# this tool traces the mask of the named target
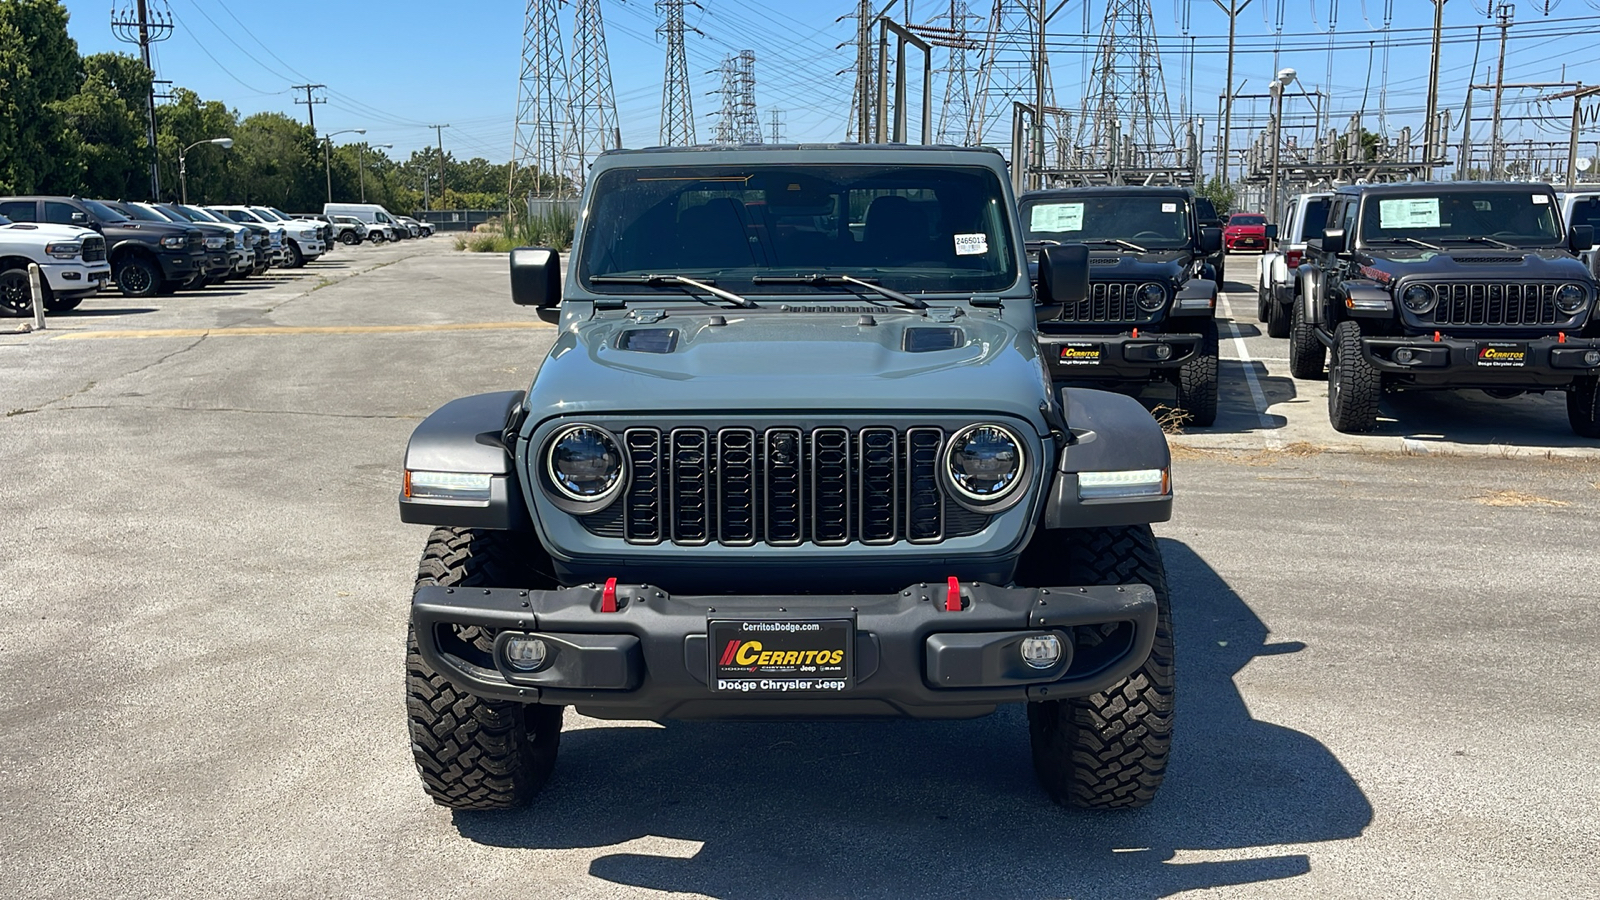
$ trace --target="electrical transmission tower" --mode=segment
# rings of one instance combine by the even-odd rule
[[[1178,163],[1173,154],[1181,146],[1172,124],[1158,50],[1150,0],[1109,0],[1077,133],[1083,166],[1101,167],[1115,164],[1122,168],[1139,168]]]
[[[659,142],[663,146],[691,146],[697,143],[684,39],[686,30],[699,30],[685,27],[684,10],[686,5],[700,6],[693,0],[657,0],[656,9],[664,15],[664,21],[657,34],[665,35],[667,42],[666,68],[663,87]]]
[[[718,70],[721,78],[721,87],[715,93],[720,94],[722,103],[720,110],[714,114],[717,118],[714,141],[719,144],[729,145],[751,143],[762,143],[761,127],[754,99],[755,78],[753,69],[755,58],[754,50],[743,50],[737,56],[731,55],[725,58]]]
[[[915,30],[932,44],[946,48],[948,52],[947,64],[944,71],[945,80],[943,101],[938,121],[937,138],[939,143],[960,145],[976,143],[974,113],[967,61],[967,52],[983,48],[970,39],[967,28],[968,22],[973,19],[965,2],[951,0],[947,26],[918,26]]]
[[[600,4],[600,0],[577,0],[574,29],[574,61],[577,71],[573,73],[568,161],[571,166],[569,177],[580,190],[585,179],[590,161],[605,150],[621,148],[621,140]]]
[[[110,22],[114,34],[120,41],[139,45],[142,62],[151,73],[152,83],[146,99],[147,139],[150,156],[150,200],[160,202],[160,180],[156,149],[156,113],[155,109],[156,89],[155,75],[151,60],[150,44],[170,39],[174,28],[174,21],[166,0],[161,0],[160,9],[152,11],[148,0],[135,0],[114,8]]]
[[[782,130],[783,124],[782,120],[783,110],[775,109],[769,110],[769,123],[771,130],[771,141],[774,145],[783,143],[783,135]]]
[[[561,177],[569,168],[565,163],[569,129],[569,83],[557,12],[558,0],[527,0],[516,121],[508,187],[508,198],[526,190],[543,197],[566,194],[571,186],[562,184]]]
[[[976,145],[986,142],[997,120],[1011,116],[1013,101],[1035,106],[1039,78],[1043,80],[1044,106],[1054,107],[1054,94],[1047,62],[1040,52],[1040,25],[1037,7],[1026,0],[994,0],[980,57],[974,95],[972,117],[973,127],[967,142]]]
[[[873,19],[872,0],[858,0],[856,12],[838,19],[855,18],[857,23],[855,72],[856,76],[852,99],[851,113],[846,125],[846,141],[856,140],[864,143],[869,142],[874,134],[876,98],[876,74],[874,70],[874,55],[871,28]]]

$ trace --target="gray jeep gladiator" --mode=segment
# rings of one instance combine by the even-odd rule
[[[564,280],[555,250],[525,247],[510,254],[512,296],[559,330],[530,387],[450,401],[416,428],[405,455],[400,518],[431,526],[412,599],[406,669],[408,718],[416,764],[427,794],[452,809],[497,809],[527,804],[552,774],[565,706],[604,719],[970,718],[1026,703],[1036,775],[1056,802],[1084,807],[1136,807],[1153,800],[1167,766],[1174,698],[1173,643],[1164,566],[1149,524],[1171,516],[1170,455],[1161,429],[1132,398],[1053,385],[1035,335],[1036,304],[1003,157],[982,149],[843,145],[611,151],[595,161]],[[1046,305],[1081,301],[1088,288],[1087,248],[1073,244],[1043,251],[1039,292]]]

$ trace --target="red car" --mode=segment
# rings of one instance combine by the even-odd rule
[[[1223,232],[1224,245],[1227,251],[1246,250],[1263,251],[1268,245],[1266,234],[1266,219],[1264,215],[1252,213],[1234,213],[1229,218]]]

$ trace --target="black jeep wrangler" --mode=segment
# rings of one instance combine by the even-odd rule
[[[1039,338],[1054,380],[1133,386],[1170,380],[1177,388],[1177,406],[1190,425],[1209,426],[1215,421],[1218,399],[1218,327],[1214,317],[1218,290],[1217,277],[1205,258],[1221,249],[1221,229],[1200,224],[1192,193],[1183,187],[1096,187],[1036,191],[1023,195],[1018,205],[1034,269],[1042,248],[1080,243],[1089,247],[1091,293],[1079,303],[1040,305],[1038,320]]]
[[[1588,226],[1563,227],[1555,192],[1544,183],[1398,183],[1342,188],[1335,195],[1322,239],[1308,241],[1306,263],[1300,266],[1301,296],[1291,313],[1290,368],[1295,378],[1320,379],[1328,351],[1329,417],[1337,431],[1359,433],[1376,428],[1380,396],[1386,391],[1476,388],[1502,399],[1526,392],[1566,391],[1571,428],[1581,436],[1599,437],[1600,336],[1593,313],[1597,286],[1576,254],[1592,246],[1593,230]]]

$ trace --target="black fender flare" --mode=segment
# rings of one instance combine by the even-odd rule
[[[1076,528],[1144,524],[1170,520],[1172,501],[1170,486],[1163,496],[1128,500],[1080,500],[1077,480],[1080,472],[1158,469],[1170,472],[1171,455],[1166,436],[1157,422],[1143,406],[1129,396],[1103,391],[1071,387],[1060,389],[1071,439],[1059,454],[1046,498],[1043,525],[1047,528]]]
[[[508,422],[519,413],[526,392],[518,390],[478,394],[450,401],[427,417],[412,433],[404,457],[405,479],[399,499],[401,520],[406,523],[521,531],[532,526],[510,448],[505,446],[503,436]],[[411,499],[408,495],[411,472],[436,472],[490,476],[490,498],[485,502],[453,502]]]

